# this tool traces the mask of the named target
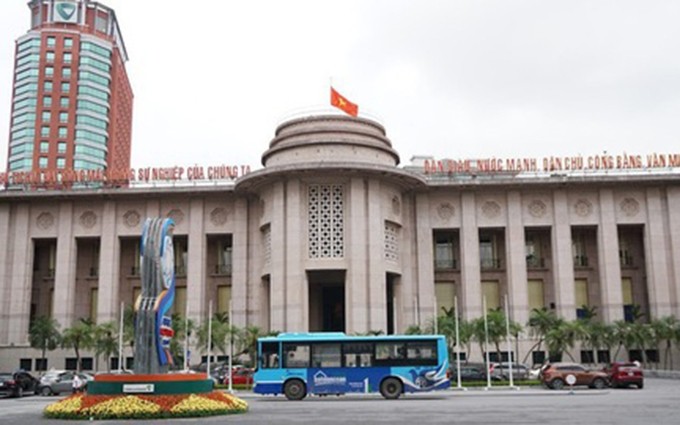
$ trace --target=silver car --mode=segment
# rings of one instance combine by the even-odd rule
[[[40,381],[36,389],[36,393],[44,396],[55,395],[62,393],[69,393],[73,391],[73,382],[76,371],[62,371],[50,371],[40,378]],[[84,385],[80,389],[85,389],[88,382],[94,379],[92,375],[80,372],[78,375]]]

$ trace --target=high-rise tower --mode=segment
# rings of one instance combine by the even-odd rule
[[[133,93],[125,68],[127,53],[114,11],[100,3],[88,0],[32,0],[28,3],[31,13],[31,30],[16,40],[15,63],[7,171],[37,171],[42,175],[55,176],[58,182],[65,170],[127,170],[130,166]]]

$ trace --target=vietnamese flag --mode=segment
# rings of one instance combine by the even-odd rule
[[[344,97],[340,94],[331,86],[331,105],[336,107],[340,109],[349,115],[357,118],[358,112],[358,105],[351,102]]]

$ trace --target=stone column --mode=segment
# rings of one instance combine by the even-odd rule
[[[120,240],[117,233],[116,212],[116,202],[112,201],[105,201],[101,221],[100,255],[99,264],[98,293],[98,312],[97,323],[103,323],[109,321],[115,321],[119,319],[120,301]]]
[[[474,192],[463,192],[461,195],[461,223],[460,238],[461,248],[460,252],[461,260],[461,290],[460,294],[462,299],[460,303],[463,317],[468,320],[474,319],[482,316],[481,272],[479,242],[479,232],[476,221],[476,202]]]
[[[188,219],[189,221],[188,247],[187,290],[187,301],[189,313],[189,317],[199,326],[207,320],[209,308],[207,297],[206,268],[206,246],[207,242],[204,232],[204,200],[201,198],[190,200]],[[213,302],[213,313],[216,309],[216,303]]]
[[[667,187],[667,199],[669,222],[669,230],[671,253],[671,259],[680,259],[680,214],[676,213],[680,210],[680,187]],[[673,313],[676,317],[680,317],[680,261],[671,261],[672,271],[672,280],[674,283],[672,293],[672,302],[675,307]]]
[[[553,193],[553,207],[554,215],[551,239],[552,250],[553,254],[553,267],[555,291],[556,313],[561,317],[567,320],[572,320],[576,319],[575,300],[574,268],[572,250],[572,240],[567,195],[564,190],[555,190]]]
[[[9,271],[11,258],[9,256],[10,238],[10,206],[7,202],[0,205],[0,246],[7,248],[0,250],[0,345],[7,345],[10,303],[10,275]]]
[[[616,221],[614,197],[612,189],[600,189],[600,227],[598,233],[598,252],[601,298],[601,316],[608,323],[623,319],[623,300],[619,251],[618,231]]]
[[[671,276],[670,265],[673,261],[669,258],[670,252],[669,240],[666,225],[667,219],[663,204],[663,196],[659,187],[647,188],[646,194],[647,212],[647,222],[645,228],[645,248],[647,283],[649,298],[651,318],[658,318],[672,314],[672,309],[670,299]],[[679,261],[676,256],[675,262]]]
[[[29,234],[29,225],[30,209],[28,204],[20,204],[15,207],[15,219],[11,230],[13,243],[8,246],[8,252],[11,262],[9,288],[8,343],[18,345],[27,344],[31,296],[32,276],[33,244]]]
[[[371,179],[368,183],[367,203],[368,239],[368,261],[369,307],[369,330],[381,330],[387,333],[386,273],[384,263],[384,233],[385,225],[380,203],[381,198],[380,193],[381,186],[379,182]]]
[[[232,310],[233,318],[230,319],[234,325],[242,328],[249,324],[248,319],[248,296],[249,292],[248,281],[248,249],[249,245],[248,240],[248,207],[246,198],[237,198],[234,203],[233,245],[232,252]]]
[[[368,273],[368,264],[366,260],[368,258],[367,227],[368,216],[367,211],[367,197],[366,182],[359,178],[353,178],[350,183],[349,192],[347,197],[348,201],[347,239],[346,254],[348,258],[348,268],[346,282],[346,290],[347,332],[365,332],[369,331],[368,310],[368,290],[369,286]]]
[[[285,198],[285,185],[281,182],[276,182],[271,185],[272,187],[269,193],[271,197],[270,202],[272,203],[271,212],[271,254],[270,277],[270,328],[276,330],[283,331],[292,331],[288,327],[286,320],[286,307],[287,303],[286,296],[286,287],[285,272],[286,266],[285,259],[286,255]]]
[[[56,259],[55,281],[53,307],[54,317],[61,325],[62,330],[71,326],[76,318],[75,315],[76,281],[75,277],[76,267],[76,254],[77,248],[75,239],[73,235],[73,206],[72,202],[65,201],[60,203],[59,208],[58,233]]]
[[[287,329],[293,331],[304,332],[309,329],[309,317],[308,286],[306,274],[302,264],[303,234],[301,224],[303,212],[301,208],[301,189],[299,180],[288,180],[285,187],[285,225],[286,229],[285,250],[286,309],[286,317]]]
[[[420,318],[420,326],[423,327],[431,320],[436,320],[436,315],[440,314],[436,311],[434,265],[433,234],[429,210],[429,197],[425,194],[417,194],[415,197],[415,206],[416,216],[414,221],[416,226],[414,234],[416,238],[416,251],[417,277],[416,284],[411,286],[417,291],[419,312],[414,312],[416,316]],[[410,258],[401,261],[410,260]],[[415,317],[413,322],[416,323]]]
[[[515,321],[522,324],[526,323],[529,318],[528,299],[528,292],[525,239],[525,233],[522,216],[522,200],[519,191],[511,191],[507,193],[507,200],[508,210],[506,232],[507,238],[506,249],[506,253],[508,268],[507,276],[508,280],[508,300],[510,312],[510,317]]]

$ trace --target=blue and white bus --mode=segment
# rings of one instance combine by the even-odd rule
[[[283,394],[290,400],[301,400],[308,394],[342,394],[355,392],[364,393],[379,391],[385,399],[398,399],[402,393],[446,389],[451,385],[448,376],[448,356],[445,337],[439,335],[348,336],[343,333],[282,333],[277,336],[258,339],[258,358],[257,370],[254,375],[254,392],[261,394]]]

